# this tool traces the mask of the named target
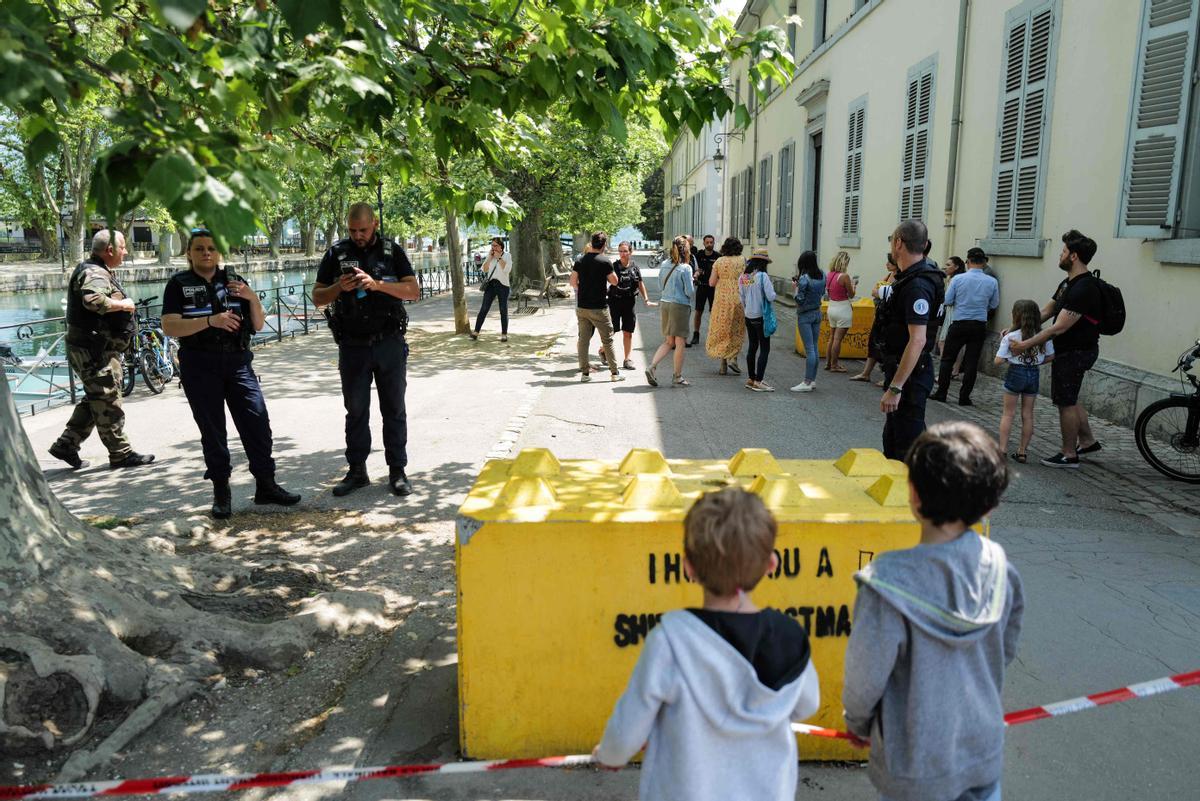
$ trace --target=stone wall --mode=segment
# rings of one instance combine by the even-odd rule
[[[40,292],[54,290],[65,290],[70,273],[56,271],[30,271],[0,271],[0,293]],[[259,273],[298,269],[314,269],[320,264],[321,256],[282,259],[260,259],[247,262],[234,261],[229,264],[238,272],[253,275]],[[180,264],[165,266],[151,264],[120,268],[118,274],[121,281],[128,284],[154,282],[164,283],[169,277],[184,267]]]

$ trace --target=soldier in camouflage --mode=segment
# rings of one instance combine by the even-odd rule
[[[102,230],[93,237],[91,255],[75,268],[68,285],[66,350],[68,361],[83,385],[85,397],[77,405],[62,434],[49,449],[50,454],[77,469],[84,466],[78,451],[94,428],[108,451],[110,468],[136,467],[153,462],[154,456],[134,452],[123,430],[124,414],[121,401],[122,369],[119,356],[129,345],[136,328],[134,319],[135,305],[125,294],[113,272],[123,261],[126,251],[124,236],[119,232]]]

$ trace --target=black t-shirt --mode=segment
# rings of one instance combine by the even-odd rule
[[[751,614],[689,608],[688,611],[696,616],[716,632],[741,654],[755,669],[759,682],[773,690],[778,690],[798,678],[807,667],[810,659],[810,648],[806,632],[798,622],[775,609],[767,608]]]
[[[890,359],[899,359],[909,341],[908,325],[924,324],[928,327],[924,352],[931,352],[936,343],[936,330],[940,320],[940,310],[944,296],[944,275],[926,260],[897,273],[890,296],[876,314],[881,317],[880,329],[885,355]]]
[[[620,301],[633,300],[638,293],[642,278],[639,269],[631,259],[627,268],[618,260],[611,263],[619,281],[616,285],[607,285],[608,301]]]
[[[573,270],[578,274],[577,307],[587,309],[607,309],[608,276],[614,272],[612,262],[606,255],[594,253],[586,253],[574,262]]]
[[[249,302],[227,295],[227,283],[232,280],[245,281],[240,276],[218,267],[211,281],[207,281],[193,270],[180,271],[170,278],[164,288],[161,314],[179,314],[185,319],[195,319],[230,311],[238,312],[244,326],[250,326]],[[178,338],[181,349],[194,348],[200,350],[240,350],[247,346],[244,332],[230,332],[220,328],[209,327],[194,334]]]
[[[1056,309],[1055,314],[1065,310],[1079,314],[1082,318],[1067,330],[1054,338],[1055,352],[1098,350],[1099,334],[1098,322],[1103,314],[1103,299],[1098,285],[1089,272],[1062,281],[1053,296]]]
[[[699,276],[698,283],[703,286],[707,286],[710,279],[713,266],[716,260],[720,255],[716,250],[710,255],[706,254],[704,250],[699,250],[694,255],[700,277]]]

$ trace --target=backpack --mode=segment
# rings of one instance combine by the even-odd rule
[[[1118,334],[1123,330],[1126,320],[1126,311],[1121,290],[1117,287],[1103,280],[1100,275],[1101,271],[1097,269],[1090,273],[1096,282],[1102,298],[1102,309],[1101,318],[1094,322],[1097,326],[1100,334],[1110,336]]]

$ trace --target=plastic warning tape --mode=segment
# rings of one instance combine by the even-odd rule
[[[1005,726],[1014,726],[1048,718],[1055,717],[1124,701],[1147,697],[1187,687],[1200,685],[1200,670],[1196,670],[1102,692],[1008,713],[1004,717]],[[806,735],[846,740],[865,745],[870,743],[849,732],[803,724],[792,724],[793,731]]]
[[[573,755],[532,759],[334,769],[250,774],[202,774],[175,777],[16,786],[0,786],[0,801],[15,801],[27,799],[58,799],[165,793],[197,793],[244,790],[249,788],[360,781],[421,775],[477,773],[526,768],[550,768],[583,766],[594,763],[591,755]],[[1200,685],[1200,670],[1006,714],[1005,724],[1011,726],[1137,698],[1143,698],[1186,687]],[[793,724],[793,731],[806,735],[865,742],[848,732],[805,724]]]

